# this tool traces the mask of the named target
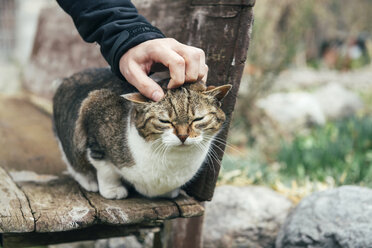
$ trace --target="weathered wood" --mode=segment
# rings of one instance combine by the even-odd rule
[[[171,37],[180,40],[184,31],[185,33],[185,18],[190,12],[189,0],[155,0],[149,1],[135,0],[131,0],[136,7],[141,15],[145,16],[147,20],[151,22],[151,24],[159,28],[167,37]]]
[[[16,185],[12,180],[6,171],[0,166],[0,233],[9,232],[30,232],[34,230],[34,219],[26,197],[20,189]]]
[[[63,232],[39,233],[11,233],[3,234],[3,248],[13,248],[35,246],[42,246],[52,244],[66,243],[70,242],[92,240],[108,238],[113,237],[122,237],[135,234],[139,234],[142,230],[143,231],[159,232],[159,228],[161,224],[155,225],[150,223],[148,224],[144,223],[140,225],[120,226],[101,225],[97,225],[87,228],[78,230]]]
[[[141,197],[136,197],[123,200],[108,200],[103,198],[97,194],[87,193],[86,195],[90,202],[97,210],[97,217],[101,223],[114,224],[118,225],[125,224],[129,224],[168,219],[183,216],[179,209],[184,209],[187,201],[184,200],[185,204],[181,203],[179,208],[174,201],[158,199],[148,199]],[[185,215],[195,216],[203,214],[204,209],[194,200],[194,208],[190,207],[186,209]],[[184,196],[180,196],[180,199],[185,198]]]
[[[202,248],[202,232],[203,220],[204,216],[200,214],[204,212],[204,207],[199,204],[194,204],[197,202],[193,199],[185,196],[181,196],[174,200],[178,207],[179,208],[180,216],[185,217],[176,219],[164,221],[164,226],[161,230],[161,232],[155,234],[153,244],[153,248],[166,248],[175,247],[186,248],[190,247],[197,248]]]
[[[186,218],[190,217],[194,217],[202,215],[204,212],[204,208],[203,206],[199,204],[199,202],[192,198],[182,195],[177,198],[173,200],[177,205],[180,213],[180,216]]]
[[[181,248],[187,248],[191,247],[196,248],[202,248],[202,235],[203,219],[203,215],[198,217],[186,218],[182,218],[164,221],[164,229],[159,233],[161,234],[162,248],[170,248],[174,247]]]
[[[240,7],[239,14],[232,18],[224,17],[214,18],[210,13],[222,8],[229,11],[227,7],[216,6],[212,8],[201,6],[194,9],[194,13],[199,13],[206,9],[208,12],[201,18],[195,18],[196,24],[198,19],[205,20],[199,29],[194,27],[191,32],[186,32],[187,34],[195,36],[194,40],[200,40],[200,45],[207,53],[207,59],[210,69],[208,82],[217,86],[227,83],[234,85],[232,89],[225,99],[222,107],[227,117],[225,128],[218,135],[219,142],[214,142],[214,150],[217,156],[218,160],[209,160],[191,184],[190,182],[185,189],[188,194],[193,196],[199,200],[210,200],[212,199],[220,168],[220,164],[224,153],[225,145],[222,141],[226,139],[231,118],[234,108],[246,57],[249,44],[251,27],[253,20],[252,7]]]
[[[18,183],[28,198],[35,218],[35,232],[56,232],[72,230],[90,226],[96,222],[96,210],[92,207],[84,196],[76,182],[69,177],[65,176],[45,183],[35,182],[24,182]]]

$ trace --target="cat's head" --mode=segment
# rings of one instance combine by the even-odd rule
[[[127,94],[122,96],[133,103],[133,109],[131,117],[131,121],[137,129],[139,134],[147,141],[160,141],[168,147],[178,147],[197,145],[205,141],[210,141],[220,130],[225,120],[225,115],[220,107],[222,100],[233,86],[229,84],[217,87],[209,86],[208,88],[203,87],[199,84],[186,84],[180,88],[169,90],[165,90],[165,96],[160,102],[153,102],[147,99],[138,93]]]

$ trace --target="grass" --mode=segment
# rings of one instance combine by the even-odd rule
[[[372,117],[356,117],[333,122],[329,122],[325,126],[316,128],[305,134],[298,134],[293,138],[291,142],[281,142],[278,151],[270,157],[276,158],[274,163],[263,157],[246,155],[240,156],[229,155],[224,157],[218,183],[220,185],[225,184],[242,185],[266,185],[287,196],[295,202],[297,202],[307,195],[313,192],[342,185],[351,184],[372,187]],[[255,151],[250,154],[256,154]]]
[[[259,160],[248,157],[227,157],[225,156],[222,162],[222,167],[218,182],[219,185],[228,184],[238,185],[241,186],[254,184],[257,185],[272,185],[279,176],[277,172],[273,166],[267,166],[259,161]]]
[[[299,180],[304,180],[308,178],[312,181],[325,181],[329,176],[335,180],[336,185],[351,184],[356,184],[372,187],[372,118],[368,117],[358,118],[354,118],[338,121],[334,123],[329,123],[323,127],[313,130],[310,134],[296,136],[291,143],[283,143],[277,155],[278,162],[282,165],[279,173],[284,177],[295,178]]]

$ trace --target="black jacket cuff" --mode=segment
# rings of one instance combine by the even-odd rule
[[[118,76],[123,79],[124,78],[120,72],[119,63],[121,58],[125,52],[139,44],[146,41],[154,39],[163,38],[165,37],[160,30],[150,25],[145,24],[141,25],[136,25],[127,30],[125,30],[118,35],[118,37],[113,45],[110,50],[105,57],[107,61],[111,66],[111,70]],[[104,53],[101,48],[102,55]]]

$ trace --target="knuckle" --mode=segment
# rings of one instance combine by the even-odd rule
[[[197,51],[193,51],[192,55],[191,55],[193,60],[199,61],[201,57],[201,54]]]
[[[198,53],[199,53],[200,56],[206,55],[205,54],[204,50],[200,49],[201,48],[196,48]]]
[[[199,48],[195,48],[195,53],[197,53],[198,57],[202,57],[206,55],[205,54],[203,50]]]
[[[181,67],[181,66],[185,66],[185,60],[181,57],[177,58],[174,59],[174,64]]]

